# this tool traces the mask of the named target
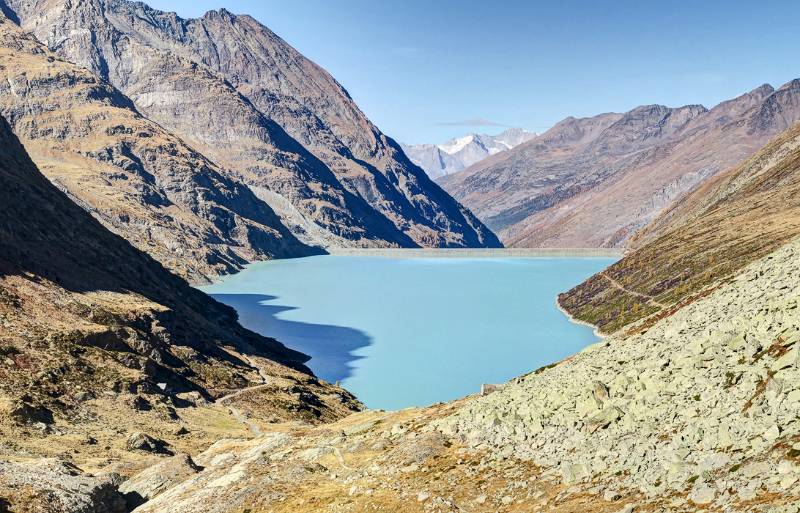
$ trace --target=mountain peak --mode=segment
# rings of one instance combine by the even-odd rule
[[[770,83],[765,83],[754,89],[746,94],[752,95],[767,96],[775,91],[774,87]]]
[[[409,158],[418,165],[432,178],[437,178],[460,171],[490,156],[510,149],[535,137],[538,134],[516,127],[507,129],[496,135],[470,133],[437,145],[429,144],[403,145],[403,149]]]
[[[202,19],[220,18],[227,21],[234,21],[237,17],[237,15],[223,7],[223,8],[208,10],[202,17]]]
[[[800,78],[796,78],[786,83],[779,88],[776,92],[780,92],[792,90],[800,91]]]
[[[464,136],[457,138],[451,140],[443,144],[439,145],[439,148],[446,153],[450,154],[454,154],[460,151],[468,144],[472,142],[475,139],[476,135],[471,133]]]

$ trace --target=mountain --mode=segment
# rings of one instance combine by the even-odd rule
[[[303,364],[309,357],[241,327],[235,311],[197,290],[119,236],[113,234],[42,175],[4,119],[0,118],[0,297],[0,431],[4,459],[25,460],[65,456],[103,467],[113,461],[117,469],[143,467],[165,453],[196,450],[211,444],[225,427],[239,434],[249,434],[246,412],[253,408],[262,419],[320,421],[335,419],[361,407],[348,392],[317,380]],[[5,508],[7,475],[0,471],[0,505]],[[80,511],[67,507],[40,511]],[[4,67],[14,63],[4,58]],[[65,85],[72,78],[63,75]]]
[[[4,65],[0,71],[0,114],[6,117],[34,160],[49,179],[108,227],[179,274],[193,281],[207,281],[212,276],[235,271],[251,260],[311,254],[313,250],[298,241],[282,223],[274,211],[244,184],[161,126],[143,117],[128,98],[90,72],[55,56],[31,35],[10,22],[0,23],[0,53]]]
[[[567,118],[545,133],[511,150],[493,156],[459,173],[441,178],[440,184],[471,209],[510,246],[529,247],[612,247],[625,245],[631,235],[648,223],[680,196],[714,175],[737,164],[754,153],[768,141],[800,119],[800,83],[793,81],[776,90],[766,85],[709,109],[696,105],[673,108],[657,105],[642,106],[623,114],[612,113],[583,119]]]
[[[380,132],[358,108],[346,91],[328,74],[251,17],[234,15],[224,10],[210,12],[201,18],[188,20],[127,0],[2,0],[6,10],[24,29],[29,30],[61,57],[90,70],[128,96],[138,111],[178,136],[252,188],[259,198],[268,203],[300,240],[314,246],[496,246],[500,243],[473,215],[442,190],[406,158],[399,146]]]
[[[462,170],[490,156],[512,148],[536,136],[536,134],[519,128],[511,128],[497,135],[477,134],[469,134],[463,137],[454,139],[439,145],[428,144],[410,145],[402,145],[403,149],[410,159],[424,170],[431,178],[436,179]]]
[[[711,178],[695,190],[681,198],[633,238],[633,249],[620,261],[559,297],[559,304],[577,318],[595,325],[605,332],[613,332],[641,319],[650,318],[645,325],[661,317],[673,315],[675,311],[716,289],[738,270],[800,235],[800,123],[774,139],[759,152],[739,166]],[[774,112],[770,106],[764,109],[769,117]]]

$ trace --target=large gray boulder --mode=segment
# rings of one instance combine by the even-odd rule
[[[126,513],[126,502],[117,489],[120,477],[115,474],[96,476],[85,473],[71,463],[56,459],[43,459],[28,463],[0,462],[0,497],[4,498],[0,505],[0,509],[4,508],[10,511],[34,511],[44,513]]]

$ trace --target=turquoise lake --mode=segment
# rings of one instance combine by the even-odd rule
[[[613,258],[403,258],[365,256],[318,256],[265,262],[249,265],[244,271],[201,289],[238,310],[242,325],[312,356],[307,365],[320,377],[331,382],[338,381],[371,408],[397,409],[455,399],[479,391],[481,383],[500,383],[568,356],[597,340],[590,328],[572,322],[555,306],[555,297],[614,262]]]

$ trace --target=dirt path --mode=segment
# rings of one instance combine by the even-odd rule
[[[666,305],[655,300],[652,296],[634,291],[630,290],[626,288],[613,278],[609,276],[604,272],[601,272],[598,274],[607,280],[616,288],[630,295],[636,296],[646,300],[650,304],[659,308],[662,309],[666,308]]]
[[[263,383],[261,384],[244,388],[232,393],[219,398],[215,401],[217,404],[221,404],[229,400],[237,397],[241,395],[249,392],[258,390],[266,388],[271,385],[268,383]]]
[[[260,428],[257,424],[250,420],[238,409],[234,407],[230,406],[226,406],[230,414],[237,420],[241,423],[245,425],[255,437],[261,436],[263,433]]]
[[[270,378],[260,367],[254,364],[252,360],[245,355],[240,355],[251,367],[255,369],[262,380],[260,384],[244,388],[231,393],[217,399],[215,403],[225,407],[233,417],[248,428],[253,435],[257,437],[263,434],[259,426],[244,415],[241,410],[229,405],[224,404],[225,402],[235,398],[243,394],[254,391],[266,388],[270,386],[269,380]]]

